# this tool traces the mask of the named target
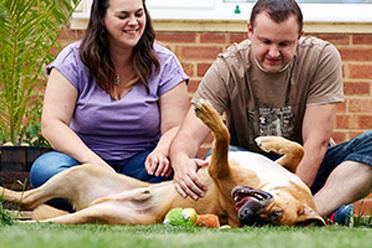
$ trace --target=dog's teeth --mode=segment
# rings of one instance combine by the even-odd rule
[[[256,199],[261,200],[261,198],[259,194],[255,193],[254,196]]]

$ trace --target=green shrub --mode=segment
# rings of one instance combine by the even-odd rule
[[[57,39],[60,32],[67,22],[79,0],[18,0],[14,1],[4,0],[0,0],[0,111],[0,143],[10,142],[15,145],[23,143],[31,143],[27,134],[35,135],[34,130],[29,128],[33,126],[40,129],[35,123],[40,123],[41,99],[41,95],[46,81],[45,68],[46,64],[50,63],[53,58],[50,52],[52,48],[58,46]]]
[[[2,199],[0,197],[0,226],[8,225],[12,225],[13,223],[13,218],[8,210],[5,209],[3,205]]]

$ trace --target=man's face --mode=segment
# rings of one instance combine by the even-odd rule
[[[278,73],[292,61],[294,57],[300,36],[303,34],[299,32],[299,28],[295,16],[291,16],[283,22],[279,23],[274,22],[267,13],[263,12],[256,16],[254,26],[249,25],[248,35],[251,42],[251,51],[258,64],[266,71],[270,73]]]

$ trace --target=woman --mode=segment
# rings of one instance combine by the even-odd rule
[[[84,163],[97,164],[127,175],[149,182],[158,182],[172,178],[171,168],[168,158],[168,147],[187,110],[188,102],[186,83],[188,79],[174,54],[165,48],[154,42],[155,34],[144,0],[93,0],[90,18],[85,37],[80,41],[67,46],[47,69],[50,74],[46,88],[42,118],[42,133],[56,151],[44,154],[35,161],[30,172],[31,186],[37,187],[43,184],[52,176],[68,168]],[[56,207],[67,208],[58,203]]]

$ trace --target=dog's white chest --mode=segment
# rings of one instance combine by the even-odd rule
[[[243,151],[238,151],[234,152],[229,152],[229,159],[230,159],[236,162],[234,164],[250,170],[255,172],[257,176],[263,184],[264,186],[263,190],[270,190],[271,188],[283,186],[290,186],[292,182],[301,186],[301,188],[304,184],[299,177],[289,171],[280,165],[271,160],[264,156],[256,153]]]

